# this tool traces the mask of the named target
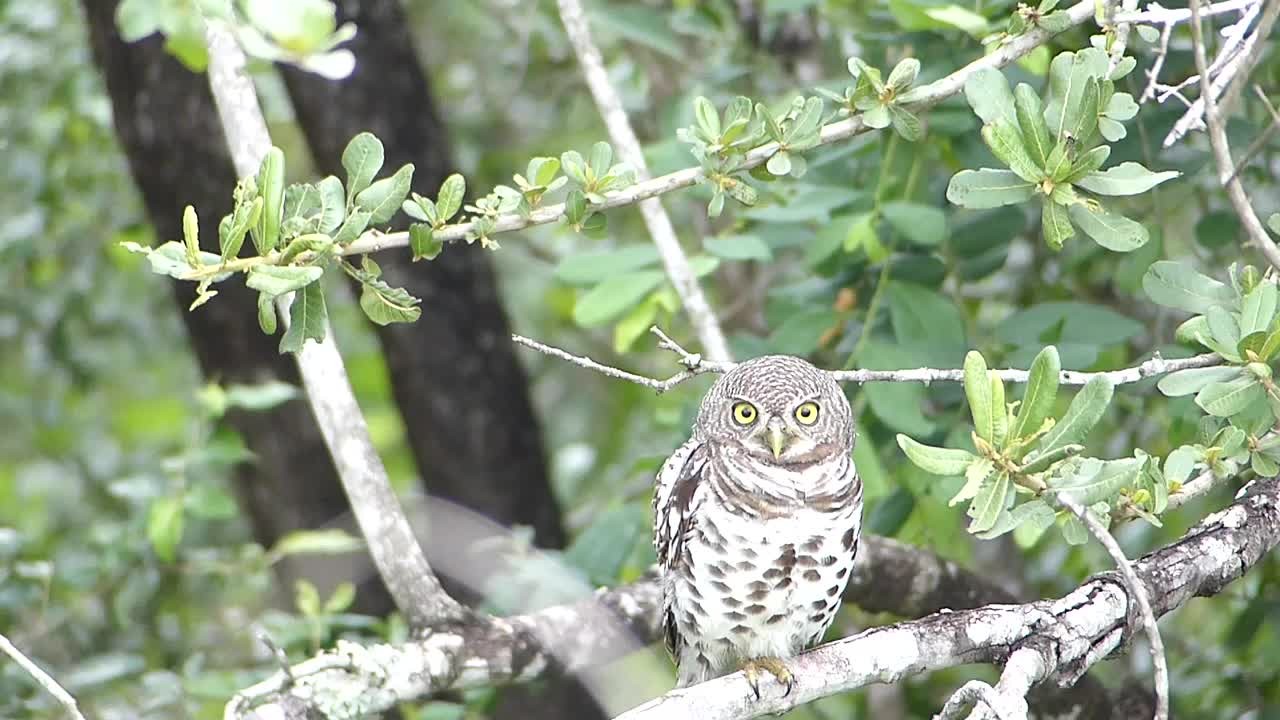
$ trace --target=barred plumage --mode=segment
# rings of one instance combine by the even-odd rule
[[[664,585],[663,624],[667,643],[678,666],[680,687],[709,679],[761,658],[786,658],[818,642],[833,620],[853,563],[861,523],[862,487],[850,457],[854,440],[851,413],[842,391],[830,376],[796,357],[770,356],[746,362],[720,379],[704,399],[692,437],[671,456],[658,475],[654,499],[656,548]]]

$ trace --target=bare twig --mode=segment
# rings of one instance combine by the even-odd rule
[[[971,681],[960,688],[953,694],[935,720],[959,717],[959,713],[966,707],[973,704],[974,710],[966,717],[970,720],[1026,720],[1029,708],[1026,697],[1032,687],[1045,678],[1048,670],[1047,660],[1041,651],[1029,645],[1015,649],[1006,662],[997,685],[993,687],[982,681]]]
[[[1148,24],[1155,25],[1174,25],[1191,20],[1191,13],[1189,9],[1179,8],[1165,8],[1157,2],[1150,2],[1145,10],[1136,12],[1126,9],[1115,16],[1116,23]],[[1261,0],[1227,0],[1204,7],[1201,14],[1205,17],[1230,12],[1235,12],[1249,7],[1258,4]]]
[[[1225,128],[1225,122],[1213,92],[1203,82],[1201,98],[1204,102],[1209,138],[1220,177],[1226,179],[1226,189],[1231,202],[1251,242],[1267,259],[1273,266],[1280,268],[1280,249],[1270,237],[1255,212],[1239,178],[1233,176],[1234,165],[1231,155]],[[1209,77],[1204,45],[1199,0],[1190,0],[1191,24],[1193,51],[1196,67],[1202,78]],[[1253,36],[1255,40],[1260,36],[1267,37],[1280,11],[1280,0],[1270,0]],[[1237,82],[1245,81],[1259,55],[1246,49],[1238,74]]]
[[[1280,113],[1272,104],[1260,87],[1256,83],[1253,87],[1256,94],[1267,110],[1272,120],[1261,134],[1251,142],[1237,162],[1230,176],[1224,180],[1224,184],[1232,182],[1248,165],[1258,152],[1262,150],[1280,128]]]
[[[1023,703],[1024,708],[1021,713],[1010,713],[1004,709],[1004,704],[994,688],[987,683],[979,680],[973,680],[966,683],[954,692],[938,714],[932,720],[958,720],[965,709],[971,706],[981,706],[998,720],[1026,720],[1025,699]],[[978,714],[976,707],[974,714]]]
[[[623,107],[621,98],[610,80],[601,55],[591,36],[588,20],[579,0],[558,0],[561,18],[586,80],[611,138],[624,160],[634,168],[640,181],[650,177],[640,144]],[[667,273],[707,354],[714,360],[727,361],[731,359],[727,341],[680,244],[671,219],[657,197],[641,200],[639,208],[654,243],[657,247]]]
[[[1122,13],[1116,13],[1114,1],[1108,3],[1108,24],[1114,24],[1114,40],[1109,51],[1110,57],[1109,69],[1114,70],[1123,58],[1125,53],[1133,22],[1117,20],[1119,14],[1136,12],[1138,0],[1122,0]]]
[[[330,328],[326,325],[325,341],[305,343],[297,361],[303,385],[373,561],[399,609],[414,627],[464,617],[465,610],[443,590],[425,557],[391,487],[382,462],[375,451]],[[272,144],[252,83],[245,71],[245,56],[230,31],[219,20],[206,20],[206,40],[209,50],[209,80],[237,173],[242,177],[254,174]],[[287,298],[282,305],[282,322],[288,326]]]
[[[610,377],[647,387],[660,394],[685,381],[702,374],[729,372],[738,363],[710,361],[683,349],[658,328],[654,326],[650,331],[659,337],[659,348],[675,351],[686,369],[665,379],[652,378],[609,366],[585,356],[579,356],[520,335],[512,335],[513,341],[520,345]],[[1117,370],[1097,372],[1060,371],[1060,384],[1083,385],[1096,377],[1106,377],[1115,385],[1131,383],[1147,378],[1186,369],[1208,367],[1222,364],[1222,358],[1213,352],[1187,358],[1167,360],[1158,356],[1132,367]],[[964,371],[959,369],[913,368],[897,370],[840,370],[828,371],[837,382],[862,384],[872,382],[915,382],[927,384],[935,382],[963,382]],[[1000,369],[991,371],[1006,382],[1026,383],[1030,372],[1020,369]]]
[[[13,660],[64,707],[68,716],[76,720],[85,720],[78,707],[76,699],[38,665],[24,654],[4,635],[0,633],[0,651],[7,655]]]
[[[1154,613],[1144,585],[1135,572],[1132,564],[1109,531],[1089,512],[1086,507],[1067,492],[1059,492],[1056,496],[1058,502],[1069,509],[1101,543],[1115,562],[1132,598],[1138,606],[1144,630],[1147,636],[1154,669],[1154,687],[1156,699],[1155,720],[1167,720],[1169,709],[1168,670],[1164,647]]]
[[[1036,28],[1018,36],[998,49],[921,88],[914,102],[904,104],[904,109],[920,111],[960,93],[967,79],[978,71],[989,68],[1003,68],[1045,44],[1055,34]],[[705,175],[700,167],[690,167],[645,181],[605,196],[604,202],[591,206],[598,211],[633,205],[640,201],[694,185]],[[541,206],[525,216],[514,213],[497,217],[491,235],[558,221],[564,214],[564,204]],[[408,232],[368,233],[340,249],[343,255],[364,254],[386,249],[408,247],[409,240]],[[829,145],[869,131],[858,114],[824,126],[820,132],[819,145]],[[748,170],[764,163],[779,150],[778,144],[770,142],[747,152],[739,168]],[[462,240],[475,229],[473,223],[465,222],[447,226],[434,234],[434,238],[442,242],[452,242]],[[1065,11],[1072,27],[1093,18],[1093,1],[1083,0]]]
[[[1256,53],[1261,47],[1266,36],[1258,31],[1266,29],[1262,23],[1250,34],[1249,29],[1263,8],[1262,0],[1257,0],[1252,4],[1242,9],[1239,19],[1222,32],[1223,38],[1213,62],[1208,65],[1206,72],[1201,72],[1179,84],[1176,90],[1197,83],[1201,90],[1200,97],[1190,104],[1183,116],[1176,122],[1163,141],[1164,147],[1169,147],[1192,130],[1205,128],[1206,111],[1206,99],[1218,100],[1228,89],[1234,78],[1248,75],[1256,59]],[[1174,90],[1167,90],[1162,98],[1167,95]]]

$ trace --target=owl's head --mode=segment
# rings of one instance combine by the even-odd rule
[[[718,380],[703,398],[695,428],[703,438],[719,443],[736,444],[759,461],[779,465],[806,464],[852,450],[854,439],[852,412],[843,391],[828,373],[799,358],[772,354],[743,362]]]

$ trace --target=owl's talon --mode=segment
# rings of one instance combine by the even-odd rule
[[[795,682],[794,676],[782,660],[775,657],[764,657],[750,660],[743,664],[742,669],[757,701],[761,697],[759,686],[760,671],[765,671],[774,676],[777,681],[785,687],[784,697],[788,696],[794,688]]]

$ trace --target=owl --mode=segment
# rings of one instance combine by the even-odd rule
[[[790,691],[795,680],[782,660],[818,643],[833,620],[852,569],[861,527],[862,484],[851,459],[855,439],[852,412],[843,391],[828,373],[792,356],[765,356],[742,363],[716,381],[702,401],[691,438],[666,461],[658,476],[654,498],[655,545],[663,586],[662,621],[666,643],[677,665],[679,688],[743,669],[757,698],[761,671],[769,672]]]

